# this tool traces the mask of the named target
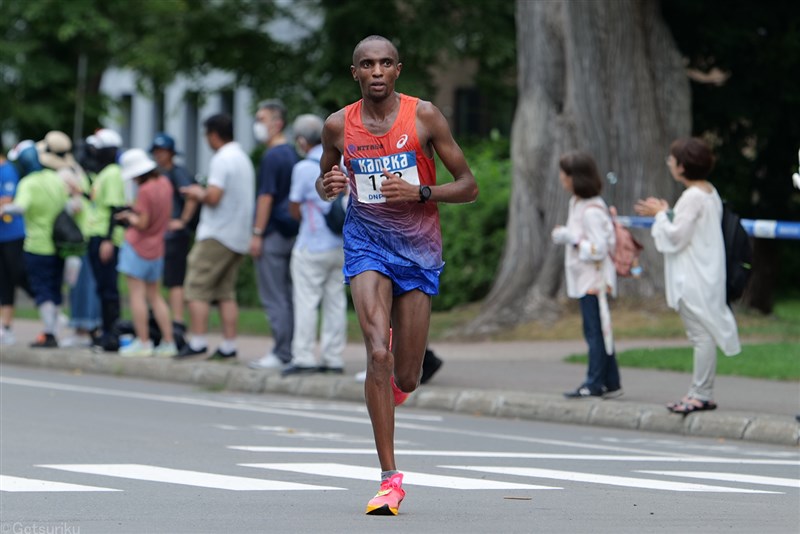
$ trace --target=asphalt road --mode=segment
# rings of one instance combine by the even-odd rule
[[[377,490],[379,473],[368,417],[362,404],[199,390],[186,385],[1,366],[0,375],[0,534],[33,532],[92,533],[140,533],[359,532],[396,531],[420,533],[607,532],[690,532],[792,533],[800,530],[800,451],[796,448],[484,417],[398,408],[398,467],[405,472],[406,498],[397,517],[364,516],[364,506]]]

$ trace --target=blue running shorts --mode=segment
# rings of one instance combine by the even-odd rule
[[[439,279],[442,269],[424,269],[417,266],[409,266],[399,265],[379,260],[367,254],[355,254],[346,252],[343,271],[345,279],[345,283],[349,285],[351,278],[366,271],[376,271],[386,276],[392,280],[393,292],[395,296],[417,289],[428,295],[433,296],[439,294]]]

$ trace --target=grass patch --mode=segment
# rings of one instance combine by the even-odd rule
[[[743,345],[741,354],[728,358],[718,351],[717,364],[717,374],[792,381],[800,380],[800,345],[796,343],[757,343]],[[619,366],[626,367],[656,369],[684,372],[691,372],[693,365],[692,349],[688,347],[676,348],[631,349],[617,355]],[[587,363],[587,355],[571,355],[564,360],[570,363]]]
[[[671,339],[686,339],[685,329],[677,312],[666,307],[662,298],[644,300],[620,299],[610,303],[615,339],[641,339],[648,338]],[[735,307],[734,310],[740,337],[756,341],[793,342],[800,344],[800,298],[795,297],[776,302],[772,314],[765,315],[758,311]],[[581,317],[577,301],[571,299],[563,302],[560,316],[554,321],[536,321],[519,325],[512,329],[492,335],[489,339],[501,341],[525,341],[581,339],[583,334]],[[468,323],[478,315],[480,310],[480,304],[472,304],[443,313],[433,313],[431,321],[431,341],[443,339],[451,328]]]

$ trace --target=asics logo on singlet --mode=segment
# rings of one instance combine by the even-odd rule
[[[396,147],[399,149],[403,148],[406,144],[408,140],[409,136],[407,134],[403,134],[399,139],[396,144]]]

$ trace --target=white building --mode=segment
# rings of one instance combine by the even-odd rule
[[[215,113],[224,112],[233,116],[234,138],[248,154],[257,144],[252,131],[253,118],[257,101],[251,89],[246,87],[233,88],[235,81],[233,74],[215,71],[201,78],[190,78],[179,76],[169,85],[164,94],[149,96],[141,93],[137,86],[137,75],[131,70],[110,69],[103,74],[100,91],[116,103],[116,110],[105,119],[103,126],[114,129],[122,135],[125,147],[149,149],[155,133],[163,131],[175,138],[181,163],[201,179],[206,177],[211,151],[205,140],[202,122]],[[275,0],[280,7],[292,9],[303,24],[299,25],[289,18],[278,18],[268,23],[264,29],[274,40],[287,44],[296,43],[322,24],[322,16],[315,10],[309,10],[291,0]]]
[[[253,114],[256,103],[252,91],[245,87],[230,89],[234,82],[233,75],[222,72],[213,72],[199,80],[179,77],[161,94],[151,95],[144,94],[137,89],[137,74],[131,70],[110,69],[103,74],[100,91],[117,103],[102,125],[121,133],[125,148],[140,148],[149,150],[155,134],[162,131],[172,136],[175,140],[181,163],[201,178],[207,176],[208,164],[212,153],[206,142],[202,125],[204,120],[215,113],[225,112],[233,116],[234,138],[248,154],[256,145],[252,130]]]

